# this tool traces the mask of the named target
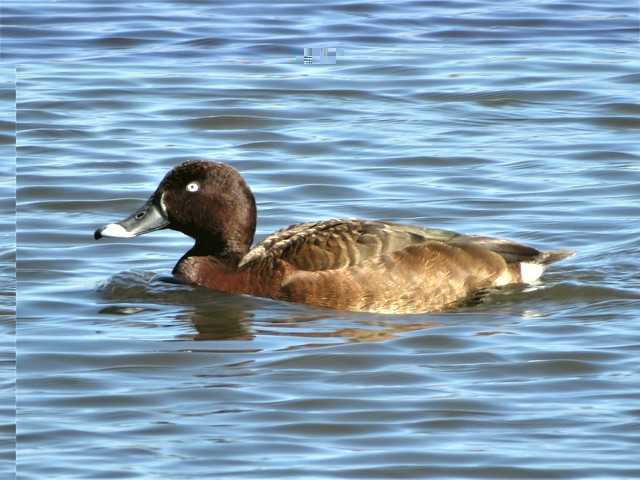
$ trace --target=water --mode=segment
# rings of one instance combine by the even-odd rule
[[[345,479],[350,478],[638,478],[639,282],[640,185],[637,6],[631,2],[603,5],[562,2],[428,2],[295,4],[165,2],[160,4],[64,2],[4,4],[4,62],[17,64],[17,339],[18,475],[20,479],[165,478]],[[128,215],[147,198],[168,169],[189,157],[224,160],[242,172],[256,195],[259,211],[258,238],[291,223],[331,217],[376,218],[514,239],[545,249],[578,249],[578,256],[553,266],[539,284],[490,296],[482,305],[437,315],[382,316],[334,312],[162,283],[191,240],[168,230],[133,239],[93,241],[94,228]],[[3,314],[10,319],[13,309],[13,168],[4,166],[3,173]],[[13,471],[13,380],[5,380],[1,410],[3,472]],[[343,47],[334,65],[293,64],[303,47]],[[12,74],[4,75],[2,139],[8,158],[12,154]],[[13,364],[12,322],[4,322],[2,369],[9,379]]]
[[[0,168],[0,330],[1,334],[0,339],[0,463],[2,471],[13,473],[15,461],[16,410],[15,393],[16,324],[15,305],[15,222],[16,218],[15,189],[15,162],[5,160]],[[0,72],[0,151],[3,157],[10,159],[15,158],[15,87],[12,76]]]

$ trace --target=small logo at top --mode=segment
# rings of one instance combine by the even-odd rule
[[[344,55],[344,48],[337,48],[323,47],[321,48],[303,48],[303,56],[295,56],[294,63],[301,63],[305,65],[318,64],[336,64],[337,62],[338,55]]]

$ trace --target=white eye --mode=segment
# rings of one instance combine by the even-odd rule
[[[198,183],[194,182],[192,182],[188,184],[186,188],[188,192],[194,192],[198,191],[200,187]]]

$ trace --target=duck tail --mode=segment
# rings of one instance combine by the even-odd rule
[[[531,259],[520,263],[520,275],[522,283],[531,283],[538,279],[549,265],[575,255],[576,251],[570,250],[554,250],[543,252]]]
[[[531,261],[535,263],[545,266],[545,267],[557,262],[563,260],[572,256],[578,253],[574,250],[554,250],[543,252]]]

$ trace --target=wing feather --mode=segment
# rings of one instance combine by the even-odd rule
[[[422,245],[432,241],[438,241],[455,247],[477,246],[498,254],[508,263],[527,261],[534,261],[541,254],[540,250],[512,241],[498,238],[461,234],[452,231],[419,227],[411,225],[353,219],[332,219],[324,221],[301,223],[280,230],[268,236],[255,246],[240,262],[240,267],[259,261],[279,259],[288,263],[296,269],[307,271],[324,271],[354,266],[378,256],[400,251],[408,247]]]

